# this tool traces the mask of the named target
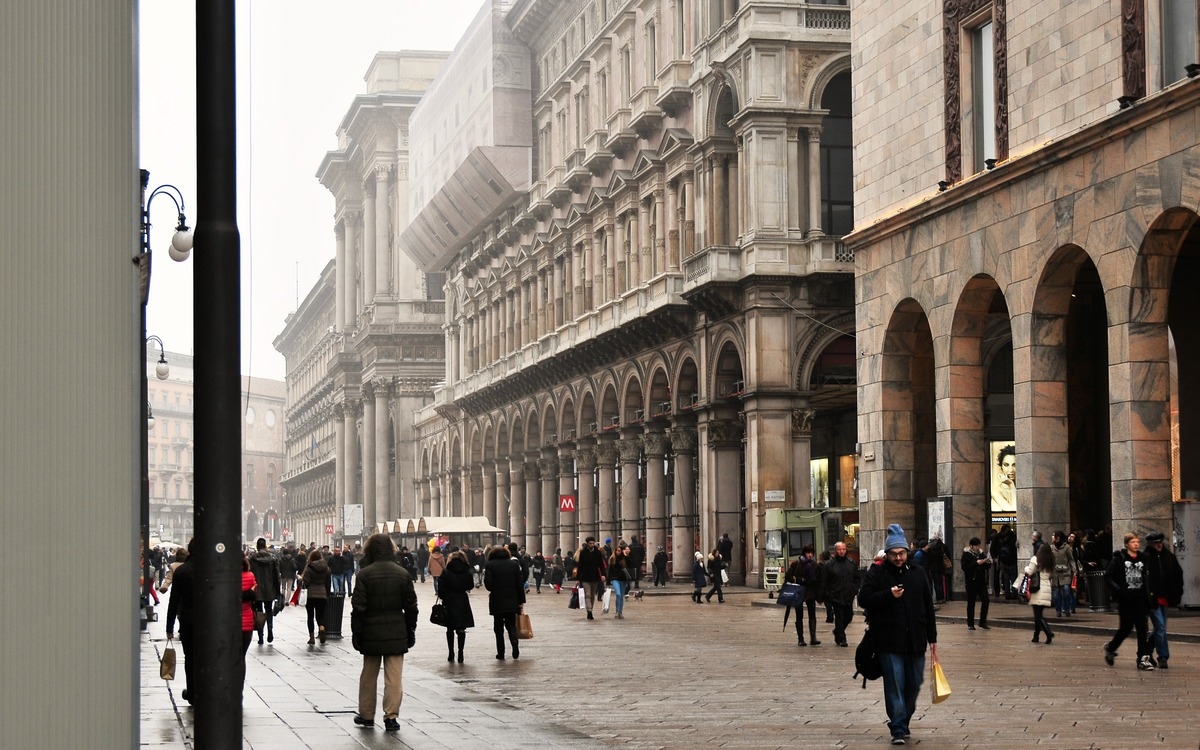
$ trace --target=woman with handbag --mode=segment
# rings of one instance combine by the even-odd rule
[[[468,592],[475,587],[474,572],[464,552],[456,551],[450,554],[444,570],[441,575],[438,595],[444,608],[445,620],[442,624],[446,629],[446,639],[448,650],[448,661],[453,662],[455,658],[455,635],[457,635],[457,662],[463,664],[466,630],[474,627],[473,614],[469,599]]]
[[[513,560],[508,549],[503,546],[498,546],[489,553],[484,572],[484,586],[489,592],[489,611],[492,616],[497,650],[496,659],[505,660],[505,633],[507,633],[511,646],[513,660],[519,659],[520,654],[516,619],[525,602],[524,583],[522,579],[522,569],[518,561]]]
[[[694,589],[691,600],[700,605],[702,592],[707,582],[707,577],[704,562],[704,554],[698,551],[694,553],[694,561],[692,569],[692,581]]]
[[[535,583],[535,587],[536,593],[540,594],[540,588],[546,575],[547,562],[542,552],[539,549],[534,556],[530,566]]]
[[[724,599],[722,585],[722,574],[724,570],[724,563],[721,555],[718,549],[714,548],[708,556],[706,567],[709,576],[712,582],[712,587],[705,595],[705,602],[711,602],[712,595],[717,594],[719,603],[724,603]]]
[[[788,569],[785,575],[785,582],[800,584],[805,592],[803,601],[797,604],[795,626],[798,638],[798,646],[807,646],[804,636],[804,608],[807,607],[810,636],[813,645],[821,645],[816,636],[816,606],[818,595],[817,587],[816,567],[813,557],[815,551],[813,545],[807,545],[802,548],[802,553]]]
[[[1046,636],[1045,642],[1048,646],[1053,641],[1053,634],[1044,616],[1045,609],[1052,605],[1051,582],[1054,571],[1055,561],[1054,553],[1050,546],[1042,544],[1023,571],[1030,580],[1029,593],[1029,603],[1032,607],[1034,618],[1034,630],[1032,642],[1038,643],[1040,633],[1044,631]]]
[[[629,587],[629,583],[632,579],[631,569],[632,563],[629,556],[629,548],[627,542],[621,541],[608,561],[609,579],[613,588],[612,594],[616,602],[616,619],[623,619],[623,603]]]
[[[325,628],[324,624],[326,605],[331,577],[330,570],[319,549],[315,547],[310,553],[301,580],[301,586],[307,591],[306,612],[307,610],[308,645],[314,645],[314,621],[319,627],[318,631],[321,643],[325,643]]]

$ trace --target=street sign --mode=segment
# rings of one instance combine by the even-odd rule
[[[574,512],[576,509],[576,499],[574,495],[567,494],[559,495],[559,508],[560,512]]]
[[[325,524],[325,534],[332,535],[334,531],[334,527],[333,524]]]

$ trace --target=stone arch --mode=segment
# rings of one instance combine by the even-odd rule
[[[646,407],[648,419],[669,417],[674,411],[676,406],[672,397],[672,390],[666,362],[660,361],[651,364],[646,395]]]
[[[708,106],[706,114],[706,132],[709,137],[725,137],[732,138],[734,134],[729,122],[739,110],[742,97],[738,94],[736,82],[725,68],[713,66],[714,82],[710,84],[708,94]]]
[[[1096,264],[1082,247],[1068,243],[1051,252],[1038,277],[1026,330],[1013,326],[1014,401],[1020,405],[1013,416],[1016,437],[1018,534],[1024,538],[1032,529],[1058,528],[1071,524],[1101,528],[1112,520],[1112,492],[1108,405],[1108,309]]]
[[[620,411],[621,424],[644,421],[646,416],[645,411],[646,403],[642,383],[642,374],[635,368],[631,368],[625,375],[621,390],[622,392]]]
[[[566,391],[560,398],[558,413],[558,424],[557,431],[560,443],[575,440],[579,434],[579,427],[574,398],[570,391]]]
[[[608,381],[601,386],[600,409],[600,431],[611,429],[619,425],[621,416],[619,403],[617,395],[617,385],[615,381]]]
[[[851,59],[849,55],[840,55],[824,61],[808,78],[804,98],[809,109],[817,110],[822,108],[821,103],[826,90],[835,77],[843,73],[848,73],[852,71]]]
[[[914,536],[927,535],[927,519],[917,509],[920,502],[936,493],[935,416],[935,362],[933,341],[929,320],[923,307],[914,298],[905,298],[894,308],[885,330],[880,375],[881,399],[879,431],[870,433],[877,442],[869,452],[876,456],[877,476],[871,494],[880,501],[869,504],[868,511],[873,517],[869,523],[863,520],[863,527],[882,530],[892,523],[899,523]],[[868,549],[877,548],[883,541],[879,539],[869,541]]]
[[[744,349],[739,339],[730,333],[716,338],[712,351],[709,372],[710,381],[708,390],[714,402],[719,399],[733,397],[745,391],[745,384],[743,364],[745,362]]]
[[[675,407],[676,411],[697,406],[701,396],[700,390],[702,382],[695,352],[689,349],[683,353],[679,360],[673,378],[675,385],[673,390],[676,398]]]

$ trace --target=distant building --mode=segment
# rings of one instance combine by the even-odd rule
[[[146,350],[147,391],[155,426],[148,431],[148,457],[151,537],[186,545],[194,534],[194,416],[193,387],[195,376],[193,356],[168,351],[164,353],[169,366],[169,377],[160,381],[154,374],[161,353],[152,343]],[[281,539],[282,469],[284,465],[284,383],[275,380],[242,377],[243,425],[243,541],[250,542],[268,533],[275,544]]]
[[[338,148],[324,157],[316,175],[334,196],[334,258],[273,344],[286,360],[288,418],[285,487],[288,495],[286,519],[297,542],[356,542],[382,523],[415,513],[413,414],[433,400],[433,386],[444,377],[444,280],[441,272],[423,273],[401,249],[400,233],[407,227],[410,183],[409,117],[446,58],[447,52],[380,52],[365,73],[367,93],[357,96],[338,128]]]

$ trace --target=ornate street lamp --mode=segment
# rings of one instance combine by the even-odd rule
[[[150,205],[156,197],[165,196],[174,204],[178,218],[175,233],[172,238],[169,254],[174,261],[181,262],[187,259],[193,246],[192,234],[186,223],[183,195],[173,185],[161,185],[148,194],[149,170],[141,169],[140,174],[142,199],[140,211],[140,249],[133,261],[139,268],[139,282],[141,297],[141,331],[146,343],[155,342],[160,350],[160,356],[155,368],[155,376],[162,381],[169,377],[169,366],[165,356],[165,347],[159,337],[146,334],[146,305],[148,298],[151,269],[150,226]],[[139,379],[141,387],[141,400],[148,405],[140,444],[141,460],[140,523],[142,539],[141,559],[142,584],[141,597],[141,628],[145,630],[149,621],[153,619],[150,603],[150,587],[154,585],[150,568],[149,489],[149,430],[153,428],[154,421],[149,399],[145,365],[145,349],[143,345],[139,361]]]

